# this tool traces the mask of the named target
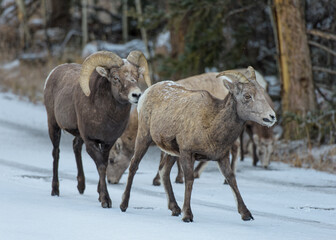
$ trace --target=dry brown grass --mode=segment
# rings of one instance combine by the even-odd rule
[[[55,65],[53,60],[49,60],[46,64],[37,63],[33,64],[20,64],[20,66],[12,68],[11,70],[0,70],[1,77],[0,84],[3,90],[7,91],[11,91],[15,94],[22,96],[28,97],[29,100],[35,103],[43,101],[43,92],[44,82],[49,72]]]
[[[291,142],[279,141],[276,146],[273,156],[272,161],[280,161],[291,164],[292,166],[297,167],[312,168],[317,170],[331,173],[336,174],[336,145],[332,145],[319,147],[312,147],[311,149],[307,147],[307,143],[303,141],[293,141]]]
[[[79,55],[71,54],[71,57],[64,56],[62,60],[56,58],[51,57],[47,58],[42,61],[37,60],[35,61],[24,61],[20,60],[20,64],[17,66],[10,69],[5,69],[1,68],[5,64],[9,63],[15,60],[16,58],[14,51],[10,50],[0,49],[2,53],[0,56],[0,77],[0,90],[5,91],[11,91],[15,94],[21,96],[27,97],[31,101],[35,103],[43,101],[43,92],[45,80],[51,70],[58,65],[67,62],[81,62],[82,60]]]

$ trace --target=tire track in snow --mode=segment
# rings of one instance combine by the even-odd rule
[[[309,191],[325,193],[326,194],[331,194],[335,195],[336,193],[336,182],[332,182],[331,185],[316,185],[299,183],[282,181],[273,179],[268,179],[265,182],[265,178],[257,177],[258,176],[253,176],[253,181],[255,181],[263,184],[274,185],[298,188]],[[251,181],[251,176],[247,177],[243,175],[239,175],[238,179],[242,179],[246,180]]]
[[[318,221],[307,219],[297,218],[266,212],[257,211],[253,211],[253,215],[256,216],[268,218],[275,219],[283,221],[288,221],[297,223],[304,224],[316,227],[329,229],[336,230],[336,225]],[[51,170],[33,166],[15,162],[7,160],[0,158],[0,165],[36,173],[47,175],[51,178],[52,174]],[[193,204],[196,204],[201,206],[223,210],[237,213],[237,209],[238,208],[223,204],[213,203],[195,198],[192,199]],[[166,196],[164,192],[154,191],[138,187],[133,187],[132,191],[148,196],[148,195],[166,200]],[[75,175],[59,172],[59,177],[67,180],[76,181],[76,177]],[[86,183],[97,185],[98,180],[94,180],[86,177]],[[124,189],[124,185],[113,185],[113,188],[123,191]],[[180,201],[183,200],[183,196],[176,195],[176,199]]]

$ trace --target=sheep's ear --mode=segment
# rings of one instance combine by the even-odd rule
[[[229,92],[233,94],[236,87],[236,79],[234,79],[234,78],[230,76],[232,75],[228,76],[227,72],[229,72],[230,71],[225,71],[220,73],[215,77],[220,79],[222,80],[224,85],[229,91]]]
[[[230,93],[233,93],[235,88],[235,86],[233,82],[229,80],[225,79],[224,81],[223,79],[224,86],[228,89]]]
[[[229,92],[233,93],[233,92],[235,88],[235,84],[230,77],[224,76],[223,75],[218,77],[223,81],[224,86],[229,90]]]
[[[108,80],[108,75],[107,71],[104,67],[98,66],[97,65],[96,70],[100,76],[101,75],[103,77],[107,78]]]

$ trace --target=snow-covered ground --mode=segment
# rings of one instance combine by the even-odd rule
[[[92,160],[84,153],[84,168],[87,180],[85,193],[81,196],[77,191],[75,159],[72,150],[72,137],[68,134],[62,134],[60,165],[60,197],[50,197],[52,170],[51,143],[48,137],[45,111],[43,105],[36,105],[20,100],[12,94],[0,93],[0,239],[8,240],[83,239],[194,239],[302,239],[336,239],[336,176],[312,170],[292,168],[287,165],[273,162],[269,170],[251,167],[251,158],[238,163],[237,182],[244,200],[256,220],[248,222],[242,221],[236,209],[235,200],[229,187],[223,184],[223,179],[215,164],[211,163],[200,178],[195,181],[192,197],[192,206],[194,217],[194,223],[185,223],[181,221],[181,216],[175,217],[170,216],[163,187],[153,187],[151,183],[158,165],[159,151],[154,146],[150,149],[141,163],[134,181],[134,187],[131,193],[130,205],[126,213],[120,211],[119,206],[125,185],[127,174],[122,177],[120,184],[108,186],[113,205],[111,209],[102,209],[98,200],[97,187],[98,175]],[[173,184],[178,203],[182,206],[184,191],[184,185]],[[175,178],[176,168],[171,178]]]

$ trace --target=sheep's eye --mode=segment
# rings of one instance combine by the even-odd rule
[[[121,80],[117,77],[113,77],[113,81],[116,83],[119,83],[120,81]]]
[[[245,100],[250,100],[251,98],[252,97],[248,94],[245,94],[244,97]]]

